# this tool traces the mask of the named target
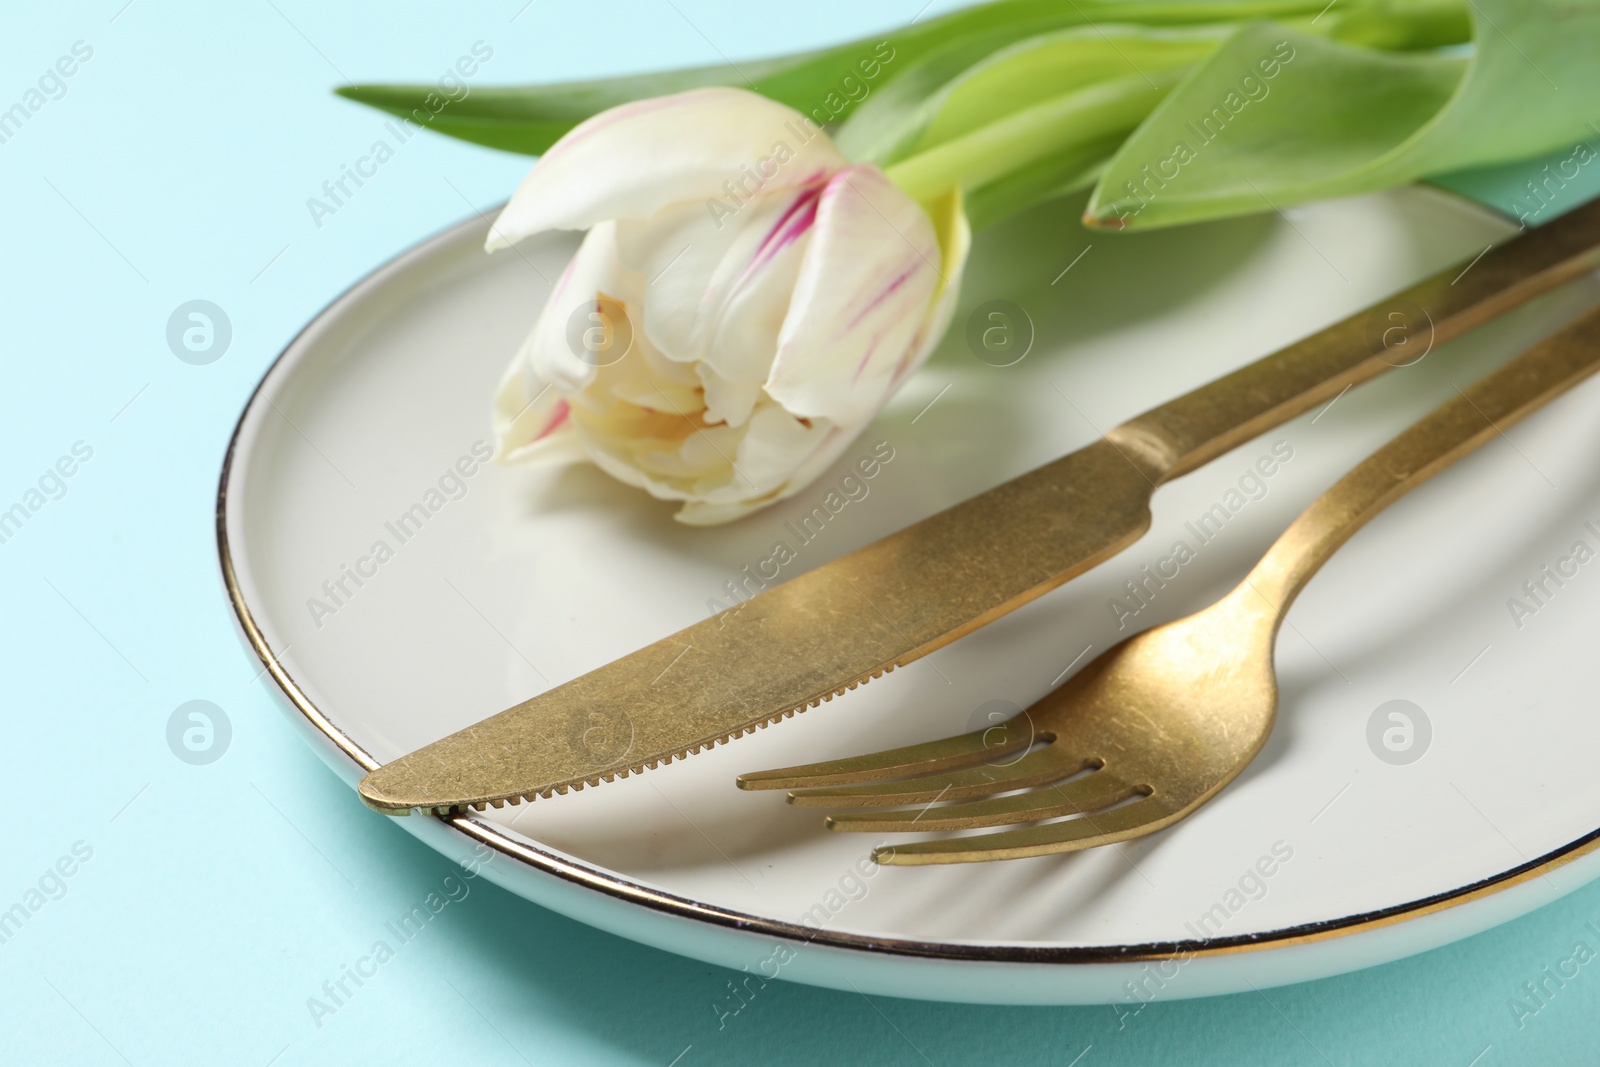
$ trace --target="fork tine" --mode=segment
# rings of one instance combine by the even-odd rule
[[[1024,715],[990,728],[939,740],[847,758],[739,775],[737,783],[741,789],[791,789],[874,781],[923,771],[934,772],[969,766],[1026,749],[1035,739],[1031,723]]]
[[[827,828],[838,831],[891,832],[917,832],[1017,824],[1095,811],[1136,795],[1136,790],[1103,769],[1071,782],[1009,796],[935,808],[927,807],[878,812],[852,812],[829,816],[826,821]]]
[[[921,865],[1013,859],[1076,851],[1129,839],[1156,831],[1176,820],[1182,812],[1174,812],[1163,797],[1149,796],[1143,799],[1111,811],[1083,815],[1070,820],[1028,828],[873,849],[873,859],[881,865]]]
[[[983,765],[967,769],[888,782],[794,791],[790,793],[789,803],[803,807],[882,807],[979,797],[1056,782],[1099,762],[1066,756],[1052,745],[1030,752],[1008,765]]]

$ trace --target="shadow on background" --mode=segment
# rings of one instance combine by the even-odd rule
[[[1087,193],[1042,204],[983,233],[974,243],[962,284],[963,288],[951,331],[934,355],[936,364],[971,359],[961,329],[972,309],[996,297],[1014,301],[1028,311],[1037,333],[1036,349],[1064,359],[1085,341],[1118,330],[1158,312],[1198,302],[1231,278],[1272,236],[1280,224],[1276,216],[1265,214],[1135,233],[1096,232],[1083,227],[1080,220]]]

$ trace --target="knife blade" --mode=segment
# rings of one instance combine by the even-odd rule
[[[1157,486],[1403,362],[1390,351],[1397,337],[1427,329],[1432,344],[1442,344],[1600,264],[1600,201],[1458,264],[1294,344],[1122,424],[1085,447],[744,601],[710,618],[373,770],[358,785],[365,803],[396,816],[415,810],[449,813],[545,797],[646,770],[752,732],[906,665],[1057,587],[1134,543],[1150,525],[1150,500]]]

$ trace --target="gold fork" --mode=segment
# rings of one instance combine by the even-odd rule
[[[889,833],[1035,824],[1009,830],[877,848],[872,855],[878,863],[914,865],[1021,858],[1085,849],[1153,833],[1189,815],[1236,777],[1262,747],[1273,725],[1278,700],[1273,648],[1285,614],[1306,583],[1356,531],[1398,498],[1600,369],[1600,314],[1596,309],[1438,408],[1352,470],[1294,521],[1237,588],[1206,610],[1127,639],[1097,658],[1060,688],[1003,724],[951,738],[852,758],[742,775],[737,783],[744,789],[792,789],[789,800],[799,806],[868,807],[922,805],[890,811],[859,811],[829,816],[830,829]]]

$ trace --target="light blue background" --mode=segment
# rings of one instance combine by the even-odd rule
[[[921,1],[756,6],[709,0],[642,0],[604,5],[506,0],[467,5],[249,0],[216,5],[110,0],[9,12],[0,42],[0,108],[8,107],[80,39],[94,55],[0,152],[4,245],[0,410],[0,507],[9,506],[80,439],[94,455],[0,552],[0,791],[10,811],[0,861],[0,909],[11,907],[80,840],[93,855],[0,951],[0,1061],[7,1063],[641,1063],[1041,1063],[1501,1063],[1593,1060],[1600,968],[1586,969],[1519,1031],[1507,1003],[1600,919],[1600,885],[1470,941],[1367,973],[1258,994],[1150,1007],[1120,1030],[1112,1008],[1012,1009],[932,1005],[774,984],[720,1032],[712,1005],[725,995],[726,973],[617,939],[536,908],[479,879],[319,1028],[305,1003],[454,868],[387,820],[364,809],[291,731],[235,633],[216,569],[212,519],[217,470],[235,417],[263,370],[300,325],[340,290],[403,247],[509,193],[528,161],[425,134],[412,139],[335,215],[314,226],[305,202],[380,135],[382,118],[329,94],[341,80],[433,80],[481,38],[495,51],[475,83],[554,79],[787,51],[905,22]],[[196,297],[222,305],[235,333],[226,357],[206,367],[180,363],[164,342],[169,313]],[[168,751],[165,726],[175,707],[195,698],[223,706],[235,733],[220,762],[190,767]]]

